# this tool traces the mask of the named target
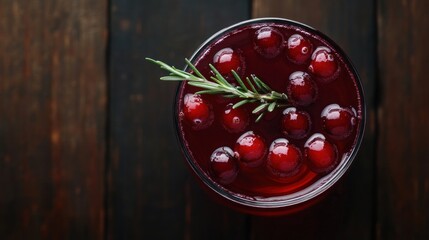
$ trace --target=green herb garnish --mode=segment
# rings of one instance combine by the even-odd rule
[[[229,98],[238,98],[242,99],[233,105],[234,109],[248,103],[257,103],[257,106],[253,109],[252,113],[258,115],[255,122],[257,122],[263,117],[266,112],[272,112],[275,108],[287,106],[288,104],[288,98],[286,94],[274,91],[258,77],[252,74],[250,77],[245,77],[245,83],[233,69],[232,74],[237,82],[237,86],[233,85],[225,79],[213,65],[208,64],[214,75],[209,79],[205,78],[197,68],[187,59],[185,59],[187,65],[192,71],[192,73],[171,66],[161,61],[155,60],[150,58],[146,58],[148,61],[158,65],[169,73],[169,75],[161,77],[160,80],[169,81],[187,81],[187,84],[203,89],[195,94],[219,94]]]

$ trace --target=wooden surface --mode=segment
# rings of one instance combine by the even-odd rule
[[[379,28],[378,36],[379,40],[378,58],[380,94],[380,104],[378,109],[379,129],[379,139],[377,159],[377,214],[378,218],[377,231],[377,237],[385,239],[399,238],[418,239],[429,239],[429,155],[427,154],[429,141],[429,129],[428,125],[429,119],[429,96],[428,92],[429,86],[426,67],[429,62],[429,51],[426,46],[429,41],[429,35],[427,31],[429,24],[429,16],[424,9],[428,9],[429,1],[383,1],[378,2]]]
[[[428,1],[399,0],[325,1],[240,0],[236,1],[160,0],[78,0],[74,1],[56,0],[0,0],[0,239],[321,239],[429,239],[429,158],[427,152],[429,129],[429,88],[425,68],[429,62]],[[291,216],[271,218],[256,217],[238,213],[212,202],[198,186],[186,167],[177,144],[172,123],[172,105],[176,85],[157,81],[162,72],[143,60],[147,55],[180,66],[205,39],[224,27],[242,20],[265,16],[284,17],[304,22],[326,33],[348,53],[362,78],[367,106],[367,126],[361,150],[344,182],[323,202],[311,209]]]
[[[60,1],[53,0],[47,1],[1,0],[0,5],[0,184],[0,239],[103,239],[105,213],[104,200],[104,178],[106,135],[106,109],[107,95],[105,67],[106,29],[106,2],[96,0]]]

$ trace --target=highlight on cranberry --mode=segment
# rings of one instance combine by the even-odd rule
[[[310,131],[311,127],[311,119],[308,113],[307,113],[303,111],[299,111],[294,107],[289,107],[283,111],[282,124],[282,130],[285,135],[290,138],[295,139],[301,139],[307,136]]]
[[[267,58],[273,58],[277,56],[281,51],[283,47],[283,36],[279,31],[274,28],[270,27],[263,27],[259,29],[258,29],[255,34],[255,50],[261,55]]]
[[[297,173],[302,162],[302,156],[299,148],[292,144],[290,144],[288,140],[284,138],[280,138],[275,140],[274,140],[270,146],[266,164],[269,171],[273,176],[280,177],[287,177],[293,175]]]
[[[194,130],[199,130],[204,129],[210,126],[214,119],[214,114],[211,105],[203,99],[201,95],[189,93],[184,96],[183,107],[183,111],[184,117],[188,123],[190,123]]]
[[[210,171],[216,180],[223,184],[229,184],[233,182],[237,176],[239,170],[238,165],[237,159],[234,157],[234,153],[231,148],[224,146],[225,147],[220,147],[214,150],[210,157]]]
[[[237,141],[234,149],[237,154],[240,161],[242,163],[246,166],[251,167],[256,167],[260,166],[263,162],[267,151],[267,148],[264,139],[260,136],[256,134],[252,131],[248,131],[240,136]]]
[[[304,146],[305,152],[305,156],[308,162],[308,164],[312,171],[319,173],[323,173],[332,170],[336,165],[338,161],[338,154],[336,146],[327,140],[324,135],[319,133],[315,133],[308,139]]]
[[[312,53],[312,46],[311,42],[303,37],[302,35],[298,34],[294,34],[289,37],[289,38],[287,42],[287,56],[289,60],[293,62],[298,64],[302,64],[306,62],[310,57]]]
[[[308,106],[316,100],[318,90],[316,84],[308,73],[300,71],[296,71],[289,76],[289,80],[287,84],[287,90],[286,90],[290,100],[296,105],[303,106]]]
[[[352,109],[348,108],[344,108],[336,104],[330,104],[323,109],[321,115],[323,126],[325,130],[328,134],[334,138],[339,139],[344,139],[348,137],[353,131],[357,121],[356,116],[356,112]]]
[[[181,82],[178,88],[175,107],[177,134],[187,162],[195,174],[208,188],[228,201],[234,198],[233,205],[245,202],[246,207],[258,208],[263,205],[262,211],[277,204],[281,205],[298,196],[306,195],[311,198],[329,188],[344,172],[353,160],[362,139],[365,111],[362,89],[358,76],[348,59],[337,45],[315,30],[288,20],[251,20],[222,31],[205,43],[190,60],[185,59],[188,67],[183,71],[160,61],[148,59],[168,72],[161,80]]]

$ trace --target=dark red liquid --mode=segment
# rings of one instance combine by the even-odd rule
[[[250,25],[240,27],[219,37],[206,46],[194,59],[195,65],[208,80],[212,74],[209,68],[215,54],[223,48],[231,48],[239,51],[245,63],[244,71],[240,74],[245,77],[254,74],[264,81],[275,91],[285,93],[288,79],[290,74],[296,71],[308,72],[309,60],[303,64],[292,63],[286,56],[286,46],[275,58],[267,58],[262,56],[255,51],[254,40],[255,31],[264,26],[270,26],[278,30],[283,35],[285,43],[291,35],[298,33],[311,42],[313,50],[320,46],[329,47],[338,60],[339,70],[338,74],[333,81],[326,83],[316,82],[318,89],[317,100],[308,106],[295,108],[306,111],[310,115],[312,122],[310,133],[307,137],[299,140],[288,138],[290,142],[296,146],[304,153],[304,144],[313,133],[321,133],[332,143],[337,147],[339,159],[337,168],[347,161],[358,141],[362,126],[363,107],[359,85],[350,65],[341,53],[328,41],[310,30],[293,25],[285,25],[277,23],[254,23]],[[194,93],[201,89],[182,83],[178,93],[177,104],[178,124],[179,135],[190,161],[206,175],[211,181],[216,182],[210,174],[209,165],[210,156],[214,150],[222,146],[228,146],[233,149],[236,141],[242,133],[248,131],[253,131],[263,137],[268,148],[276,138],[287,138],[282,131],[281,120],[283,108],[279,108],[266,116],[260,122],[255,123],[256,115],[251,116],[250,123],[243,132],[236,133],[231,133],[225,130],[220,121],[220,114],[228,103],[238,101],[238,99],[225,99],[217,95],[203,95],[204,99],[212,105],[215,118],[211,126],[202,130],[195,130],[180,116],[183,106],[183,96],[188,93]],[[328,173],[316,173],[310,170],[304,160],[297,174],[287,177],[275,177],[269,174],[265,165],[255,168],[241,166],[237,178],[229,185],[214,184],[235,195],[251,199],[256,198],[260,199],[286,195],[302,190],[327,174]],[[322,126],[321,112],[329,104],[337,104],[344,107],[353,108],[356,112],[356,124],[350,136],[340,140],[328,136]],[[256,106],[249,104],[242,106],[250,111]]]

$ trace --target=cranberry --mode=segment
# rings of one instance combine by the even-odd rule
[[[283,138],[280,138],[273,141],[269,149],[267,160],[267,167],[270,173],[278,177],[287,177],[293,175],[298,172],[300,166],[302,162],[302,156],[300,151],[297,147],[292,144],[290,144],[288,140]]]
[[[191,125],[194,130],[200,130],[206,128],[211,125],[214,119],[214,115],[213,113],[212,106],[203,99],[201,95],[195,94],[186,94],[184,97],[184,102],[183,113],[185,118]]]
[[[323,122],[323,126],[327,133],[334,138],[339,139],[344,139],[348,137],[352,132],[356,123],[356,112],[353,110],[339,106],[338,104],[330,104],[324,108],[321,114],[322,122]]]
[[[214,55],[213,60],[214,67],[218,70],[220,74],[227,76],[227,75],[231,75],[231,71],[233,70],[240,74],[243,69],[243,62],[241,57],[239,53],[230,48],[224,48],[220,50]]]
[[[220,147],[215,150],[211,155],[210,160],[210,169],[212,174],[216,179],[218,181],[223,184],[229,184],[233,182],[237,176],[239,168],[238,163],[231,148],[227,147]]]
[[[283,111],[282,124],[282,130],[285,135],[292,138],[297,139],[301,139],[305,137],[309,132],[311,128],[311,122],[309,114],[303,111],[299,111],[294,107],[289,107]]]
[[[248,131],[240,136],[237,141],[235,145],[235,149],[234,149],[238,156],[240,161],[245,165],[251,167],[256,167],[262,164],[265,155],[267,151],[266,145],[262,137],[256,134],[252,131]]]
[[[328,82],[334,79],[338,70],[338,66],[336,58],[329,48],[325,47],[318,47],[312,54],[310,66],[308,68],[310,72],[318,77],[319,77],[322,82]]]
[[[232,108],[233,104],[231,103],[226,105],[225,109],[222,113],[222,124],[226,130],[232,133],[242,132],[248,125],[249,123],[249,114],[245,107],[241,107],[234,109]]]
[[[329,171],[333,169],[337,163],[338,159],[336,146],[326,140],[326,139],[321,133],[316,133],[311,136],[307,141],[304,146],[305,156],[308,162],[308,166],[309,166],[311,170],[317,173],[324,173]]]
[[[255,50],[261,55],[267,58],[273,58],[277,56],[280,52],[283,47],[283,35],[277,30],[271,27],[263,27],[256,31],[255,36],[254,42],[255,44]]]
[[[292,102],[296,105],[303,106],[307,106],[315,101],[317,94],[317,87],[315,83],[311,78],[309,74],[300,71],[296,71],[289,76],[289,80],[287,86],[287,94]]]
[[[299,64],[305,63],[310,57],[312,52],[312,45],[308,40],[304,38],[299,34],[292,34],[294,35],[290,36],[287,42],[287,57],[293,62]]]

